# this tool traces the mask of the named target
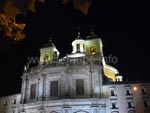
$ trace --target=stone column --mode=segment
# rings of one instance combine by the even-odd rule
[[[26,72],[21,78],[22,78],[22,83],[21,96],[21,101],[22,105],[24,103],[26,103],[27,97],[27,91],[28,85],[29,81],[28,83],[29,79],[28,81],[28,76]]]
[[[89,68],[89,77],[90,89],[90,98],[93,98],[93,74],[92,65],[90,61]]]
[[[20,78],[22,78],[22,82],[21,93],[21,104],[25,103],[24,102],[25,94],[25,90],[26,84],[25,75],[24,75]]]
[[[24,95],[25,93],[24,98],[24,103],[27,103],[28,96],[29,84],[29,77],[30,76],[26,75],[26,80],[25,78],[26,83],[25,88],[25,92]]]
[[[36,94],[37,98],[36,98],[38,102],[39,98],[39,90],[40,82],[40,78],[38,78],[37,91],[37,96]]]
[[[99,85],[99,97],[102,98],[102,84],[103,86],[102,78],[103,74],[102,76],[102,69],[100,69],[102,68],[98,69],[98,73]]]
[[[46,75],[44,74],[42,74],[43,82],[42,87],[43,85],[42,90],[42,100],[44,101],[46,99],[45,96],[46,91],[45,93],[46,87]]]

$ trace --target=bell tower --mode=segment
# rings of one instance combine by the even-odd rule
[[[85,52],[84,45],[84,41],[80,35],[80,32],[78,30],[78,34],[76,38],[72,43],[73,50],[72,53],[84,53]]]
[[[84,44],[85,46],[85,53],[90,63],[92,60],[93,63],[102,64],[103,52],[102,48],[103,48],[102,42],[100,37],[96,34],[94,33],[93,29],[91,29],[91,33],[89,34],[85,40]]]
[[[52,63],[56,61],[57,61],[58,58],[60,53],[59,52],[53,43],[51,38],[50,38],[48,43],[44,44],[44,45],[40,50],[40,64],[47,64]]]

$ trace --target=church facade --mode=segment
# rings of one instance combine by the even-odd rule
[[[124,82],[122,76],[120,75],[118,70],[111,66],[106,63],[103,53],[103,47],[101,39],[93,32],[85,39],[82,39],[79,31],[76,39],[72,43],[72,54],[67,54],[64,58],[59,58],[59,52],[54,44],[51,40],[40,49],[40,60],[39,65],[31,68],[26,67],[22,76],[22,84],[21,93],[8,96],[0,98],[0,113],[150,113],[150,83],[134,83]]]

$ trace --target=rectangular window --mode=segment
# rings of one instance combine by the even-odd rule
[[[149,107],[149,105],[148,101],[144,101],[144,107]]]
[[[30,99],[35,99],[36,95],[36,84],[32,84],[31,86],[30,93]]]
[[[112,109],[116,109],[116,103],[112,103]]]
[[[7,106],[7,101],[5,101],[4,105]]]
[[[128,90],[126,90],[126,95],[130,95],[130,91]]]
[[[141,89],[143,95],[147,94],[146,93],[145,89]]]
[[[82,79],[77,79],[76,82],[76,95],[84,95],[84,80]]]
[[[132,106],[131,102],[128,102],[128,108],[132,108]]]
[[[16,100],[15,98],[13,104],[16,104]]]
[[[80,44],[76,44],[77,52],[80,52]]]
[[[111,90],[111,96],[115,96],[114,90]]]
[[[51,82],[50,86],[51,84],[50,89],[51,87],[50,92],[50,96],[53,97],[58,97],[58,81],[51,81]]]

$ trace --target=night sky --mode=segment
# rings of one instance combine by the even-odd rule
[[[148,5],[141,0],[133,0],[135,1],[127,0],[94,0],[90,7],[88,15],[84,15],[79,11],[75,10],[71,2],[65,5],[61,4],[61,0],[47,0],[44,4],[36,3],[36,13],[28,12],[26,17],[18,17],[18,20],[22,19],[21,20],[27,23],[25,30],[26,38],[18,43],[14,43],[6,41],[1,41],[0,60],[0,96],[13,94],[21,92],[21,78],[23,71],[24,66],[28,61],[28,57],[39,57],[39,48],[41,48],[44,43],[48,42],[50,36],[53,40],[53,41],[60,53],[62,58],[66,53],[71,53],[72,50],[71,43],[77,36],[78,27],[80,27],[81,36],[86,40],[86,36],[90,34],[90,29],[93,28],[95,33],[102,39],[103,45],[104,56],[106,57],[110,56],[119,58],[117,63],[108,63],[117,68],[122,76],[123,76],[125,81],[150,81],[148,77],[149,73],[149,49],[148,47],[149,43],[148,38],[150,37],[149,32],[149,19]]]

